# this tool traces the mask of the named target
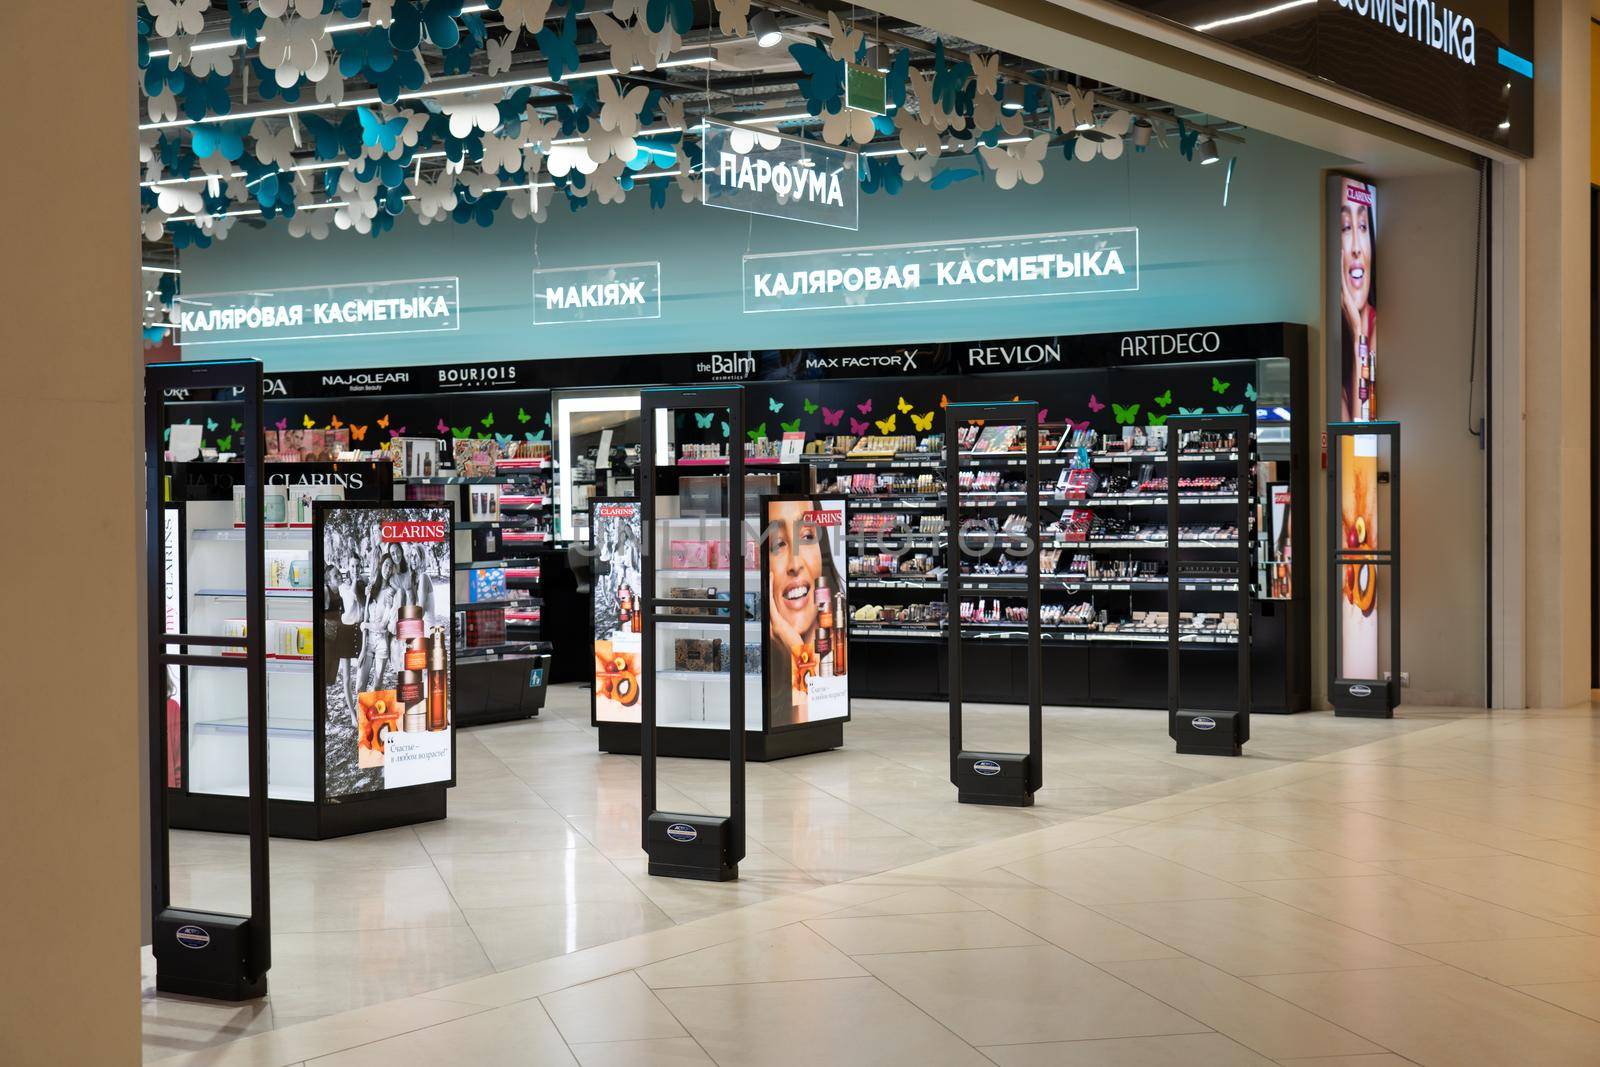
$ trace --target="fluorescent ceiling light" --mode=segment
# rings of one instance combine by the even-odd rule
[[[193,43],[190,48],[191,53],[235,48],[246,43],[244,38],[227,38],[210,41]],[[328,26],[327,33],[334,34],[368,28],[372,25],[370,19],[344,21]],[[487,3],[468,4],[462,8],[462,14],[483,12],[491,9]],[[171,52],[170,48],[151,49],[149,54],[152,58],[169,56]]]
[[[182,274],[181,269],[177,268],[151,265],[145,264],[140,268],[144,271],[167,274]]]
[[[1269,17],[1292,9],[1315,4],[1318,0],[1286,0],[1288,1],[1265,8],[1194,25],[1191,29],[1203,33],[1241,23]]]

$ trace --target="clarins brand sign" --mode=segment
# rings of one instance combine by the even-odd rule
[[[744,312],[757,313],[969,301],[1106,294],[1139,289],[1139,229],[1129,228],[1008,236],[871,247],[753,255],[744,258]]]
[[[1312,76],[1525,156],[1533,153],[1533,0],[1119,0],[1127,5]]]
[[[178,345],[220,345],[295,340],[323,340],[361,336],[450,331],[460,329],[459,280],[455,277],[436,278],[212,293],[187,293],[175,297],[172,315],[179,322]]]

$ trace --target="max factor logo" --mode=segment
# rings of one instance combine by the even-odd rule
[[[903,373],[918,370],[917,361],[921,349],[900,349],[893,353],[858,355],[808,356],[805,361],[805,371],[856,370],[897,370]]]
[[[1061,354],[1059,345],[1040,343],[1029,344],[974,346],[968,349],[968,366],[1023,366],[1061,362]]]
[[[753,375],[756,368],[755,358],[751,353],[735,354],[712,353],[709,360],[698,362],[696,366],[697,371],[715,378],[745,378]]]
[[[1196,332],[1126,335],[1120,340],[1119,357],[1126,359],[1195,354],[1215,354],[1221,350],[1221,340],[1218,331],[1194,331]]]

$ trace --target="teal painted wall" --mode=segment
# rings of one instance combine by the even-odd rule
[[[240,222],[225,241],[182,255],[186,293],[454,275],[461,278],[462,328],[452,333],[228,346],[185,346],[188,358],[253,355],[274,371],[436,362],[925,341],[1171,327],[1205,323],[1278,320],[1315,323],[1320,315],[1321,171],[1339,161],[1326,154],[1253,132],[1239,150],[1228,207],[1221,205],[1226,165],[1201,168],[1164,149],[1086,165],[1050,156],[1045,183],[1004,192],[977,178],[937,192],[912,182],[900,195],[863,197],[859,233],[682,204],[674,188],[666,209],[652,212],[642,187],[624,205],[592,206],[574,215],[558,200],[544,225],[516,220],[506,209],[491,229],[445,223],[419,227],[409,215],[378,240],[335,231],[326,242],[291,239],[280,222],[257,231]],[[1142,288],[1138,292],[1032,300],[753,315],[742,314],[741,259],[744,254],[1127,226],[1140,227]],[[662,317],[633,323],[533,326],[531,271],[535,261],[545,268],[650,260],[662,263]]]

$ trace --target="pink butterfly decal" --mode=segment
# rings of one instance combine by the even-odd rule
[[[824,425],[836,427],[840,425],[844,413],[844,409],[830,409],[825,406],[821,408]]]
[[[1079,433],[1086,432],[1090,427],[1090,422],[1086,420],[1082,422],[1074,423],[1068,420],[1068,433]]]
[[[1088,406],[1091,411],[1097,414],[1105,409],[1106,405],[1098,400],[1092,393],[1088,401]]]
[[[286,430],[288,422],[287,418],[276,420],[276,428],[280,431]]]
[[[859,411],[863,415],[868,415],[872,413],[873,407],[873,403],[871,399],[856,405]]]
[[[1041,408],[1038,413],[1038,421],[1041,425],[1046,421],[1048,413],[1048,408]]]
[[[399,428],[390,430],[391,438],[396,438],[402,436],[407,432],[405,427],[401,427]]]
[[[436,429],[440,435],[448,435],[450,432],[450,426],[441,418],[438,423]]]
[[[860,421],[851,416],[850,423],[851,434],[858,436],[865,434],[870,427],[870,423],[866,421]]]

